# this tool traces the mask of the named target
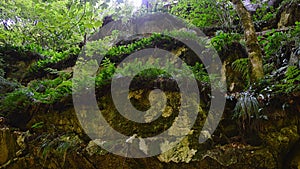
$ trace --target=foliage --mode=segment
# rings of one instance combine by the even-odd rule
[[[150,37],[146,37],[129,44],[124,45],[114,46],[106,53],[106,57],[111,58],[115,57],[119,57],[126,54],[130,54],[134,52],[147,47],[150,45],[156,43],[154,42],[158,42],[166,37],[164,37],[161,34],[157,33],[153,33]]]
[[[72,57],[78,55],[80,50],[78,47],[72,47],[62,52],[58,52],[50,49],[51,50],[41,50],[40,53],[44,58],[36,62],[32,65],[31,66],[29,71],[32,72],[38,72],[41,70],[43,70],[48,67],[52,65],[63,61],[69,59],[69,57]]]
[[[208,47],[209,42],[208,37],[206,37],[200,34],[200,36],[193,28],[193,26],[192,26],[188,28],[183,28],[178,30],[166,31],[163,32],[164,38],[167,40],[176,40],[180,41],[185,40],[189,40],[197,42],[200,46],[201,45]]]
[[[276,71],[276,67],[274,62],[270,62],[272,63],[265,63],[263,66],[264,72],[266,75],[272,73],[275,69]]]
[[[288,67],[285,77],[285,80],[286,82],[291,84],[298,83],[300,82],[300,70],[295,66],[292,66]]]
[[[199,41],[200,44],[206,43],[206,39],[197,36],[196,32],[192,30],[174,30],[172,31],[166,31],[161,34],[162,33],[153,33],[149,36],[147,38],[147,36],[137,40],[135,40],[131,43],[130,43],[123,45],[117,45],[110,48],[105,55],[106,57],[111,59],[113,60],[117,60],[121,58],[122,56],[130,54],[140,50],[158,45],[164,45],[163,47],[167,46],[171,41],[178,40],[178,39],[171,38],[173,37],[181,39],[195,40]]]
[[[265,54],[266,58],[270,58],[271,56],[276,54],[279,50],[281,46],[285,44],[287,42],[288,38],[287,34],[286,34],[282,32],[275,32],[275,30],[268,32],[266,34],[267,37],[264,39],[263,37],[259,37],[259,41],[260,43],[263,47]]]
[[[55,79],[51,80],[48,79],[40,81],[33,81],[27,85],[31,88],[29,88],[33,93],[33,97],[35,100],[35,102],[39,102],[48,104],[52,104],[69,95],[72,93],[72,83],[70,79],[69,81],[70,75],[66,74],[60,76]]]
[[[275,30],[273,30],[269,32],[267,32],[265,36],[261,36],[259,37],[259,41],[264,50],[265,55],[264,62],[265,66],[267,63],[276,68],[279,68],[288,64],[289,56],[290,58],[290,53],[288,52],[293,52],[293,49],[297,50],[300,46],[300,26],[299,22],[294,23],[296,24],[295,28],[290,30],[286,32],[275,32]]]
[[[102,25],[102,21],[98,14],[104,9],[97,9],[98,11],[88,2],[83,3],[79,0],[72,1],[68,0],[51,1],[33,0],[19,0],[9,1],[1,0],[1,11],[0,16],[2,24],[0,28],[1,42],[6,44],[23,45],[31,43],[36,43],[44,48],[61,49],[66,49],[66,48],[82,41],[85,34],[92,33],[94,27],[98,27]]]
[[[281,81],[282,82],[275,87],[279,88],[277,90],[281,92],[288,93],[299,91],[300,91],[300,85],[299,87],[300,81],[300,69],[295,66],[289,66],[286,71],[285,76]]]
[[[145,62],[139,61],[137,58],[129,63],[124,64],[117,69],[114,63],[112,63],[109,58],[105,58],[102,62],[98,71],[95,78],[90,77],[90,75],[85,76],[86,80],[80,80],[84,82],[83,87],[88,87],[86,81],[90,81],[91,83],[95,81],[96,87],[100,87],[104,85],[109,83],[113,75],[118,76],[124,77],[126,76],[133,77],[137,76],[145,78],[172,77],[168,72],[172,72],[179,75],[179,77],[195,78],[199,81],[205,82],[209,82],[209,77],[203,65],[204,64],[197,63],[193,66],[187,66],[186,69],[179,69],[175,67],[173,63],[165,63],[164,68],[160,69],[162,67],[160,59],[150,59]],[[182,71],[188,69],[192,71],[193,75],[188,72]],[[75,87],[78,91],[80,88],[80,84],[76,84],[77,87]],[[139,71],[143,69],[143,71]]]
[[[295,66],[291,66],[287,67],[281,68],[280,72],[276,72],[272,75],[268,75],[257,84],[255,85],[253,89],[254,89],[267,100],[269,100],[274,97],[277,96],[285,95],[289,95],[292,93],[300,91],[299,82],[300,84],[300,69]]]
[[[296,47],[297,48],[299,48],[300,46],[300,22],[295,22],[295,27],[293,31],[291,32],[291,36],[294,41],[295,41]]]
[[[129,63],[125,63],[117,69],[116,73],[119,75],[123,76],[127,76],[131,77],[138,76],[148,78],[154,77],[158,77],[159,75],[163,75],[163,76],[167,75],[167,70],[163,69],[161,69],[162,65],[160,65],[160,60],[159,58],[151,60],[150,59],[145,62],[141,61],[136,58],[134,60]],[[140,73],[140,70],[144,70],[142,71]]]
[[[38,151],[42,153],[43,154],[41,154],[45,161],[46,162],[50,155],[61,157],[57,159],[62,159],[62,164],[64,165],[66,159],[67,153],[72,151],[76,151],[80,146],[79,144],[82,142],[79,138],[79,137],[73,134],[63,134],[65,135],[58,136],[53,139],[50,134],[48,137],[44,138],[43,143]]]
[[[273,7],[274,6],[269,6],[267,2],[265,2],[260,6],[262,7],[257,8],[257,9],[254,14],[253,17],[254,22],[265,23],[269,22],[271,19],[275,19],[276,15],[276,14],[278,11],[278,9]]]
[[[140,39],[135,39],[127,41],[122,41],[118,43],[120,44],[111,44],[111,42],[115,40],[119,37],[122,36],[122,32],[117,31],[113,31],[111,35],[104,38],[87,43],[83,55],[88,58],[94,58],[98,56],[104,56],[114,62],[118,62],[125,56],[145,48],[154,46],[154,44],[161,43],[162,40],[167,40],[171,38],[162,35],[158,33],[153,33],[149,36],[146,36]],[[87,60],[82,58],[81,62],[85,62],[82,60]]]
[[[219,31],[215,34],[217,35],[211,39],[211,43],[214,48],[218,51],[224,50],[222,49],[228,45],[230,46],[233,42],[239,42],[241,39],[241,35],[236,33],[224,33],[223,31]]]
[[[52,104],[69,95],[72,93],[72,83],[70,79],[70,75],[68,74],[63,74],[58,77],[52,80],[48,79],[44,80],[35,80],[30,82],[27,87],[23,87],[12,92],[7,94],[3,100],[2,99],[0,109],[3,111],[15,112],[16,110],[23,109],[35,103],[39,103]],[[11,105],[16,105],[12,107]]]
[[[250,83],[250,79],[249,64],[249,58],[241,58],[236,60],[231,64],[234,71],[239,72],[242,76],[243,80],[244,78],[245,80],[248,84]]]
[[[15,112],[18,110],[23,110],[33,104],[38,103],[52,104],[67,96],[71,94],[72,90],[72,83],[69,78],[70,78],[70,75],[66,74],[62,75],[61,75],[55,79],[51,80],[48,79],[44,80],[35,80],[30,82],[27,87],[22,87],[6,95],[2,101],[1,99],[0,110],[3,111],[11,112]]]
[[[10,113],[14,112],[18,110],[22,110],[28,107],[30,104],[32,100],[33,93],[29,90],[26,88],[19,88],[13,92],[9,93],[5,96],[5,99],[1,100],[0,108],[1,112],[5,112],[6,115]]]
[[[115,64],[111,62],[108,58],[105,58],[102,63],[100,69],[99,73],[97,75],[95,80],[96,86],[99,86],[107,84],[112,77],[115,72]]]
[[[44,70],[53,70],[50,65],[62,62],[80,53],[78,43],[97,30],[102,24],[102,19],[105,15],[112,14],[112,11],[125,15],[132,12],[129,8],[125,10],[117,9],[124,6],[120,5],[115,9],[109,8],[105,11],[105,2],[99,5],[89,2],[84,3],[80,0],[61,0],[55,1],[29,0],[16,0],[12,1],[0,0],[1,4],[0,11],[0,46],[10,45],[22,52],[31,51],[42,55],[41,59],[31,65],[30,71],[37,72]],[[91,54],[100,46],[107,51],[98,71],[92,76],[85,72],[82,80],[86,83],[95,82],[97,88],[109,83],[114,74],[118,76],[139,76],[147,78],[167,77],[172,78],[170,72],[174,72],[185,78],[195,78],[203,83],[211,80],[208,75],[203,64],[197,63],[193,66],[187,66],[194,74],[176,67],[174,62],[163,63],[165,67],[161,69],[161,60],[157,59],[144,62],[136,60],[122,66],[122,69],[117,69],[114,62],[120,61],[122,57],[148,47],[153,47],[157,44],[170,45],[171,43],[161,43],[173,41],[172,36],[195,40],[199,38],[197,34],[191,30],[185,29],[162,33],[155,33],[135,39],[130,42],[126,41],[115,46],[111,47],[109,43],[114,39],[119,32],[114,32],[112,36],[106,37],[99,43],[92,43],[86,46],[87,51],[92,51],[86,55]],[[1,112],[14,112],[35,103],[52,104],[72,94],[72,75],[67,73],[61,73],[54,79],[33,80],[25,87],[19,88],[2,98],[0,108]],[[187,20],[198,27],[219,26],[231,26],[236,18],[236,14],[228,0],[214,2],[209,0],[181,0],[171,9],[171,13]],[[273,31],[266,34],[266,37],[260,37],[260,43],[264,49],[266,60],[280,53],[280,47],[293,39],[296,45],[300,44],[300,22],[296,22],[295,29],[289,33],[277,32]],[[248,92],[243,92],[239,97],[235,108],[233,117],[241,120],[244,124],[258,116],[258,102],[254,95]],[[267,81],[271,89],[288,93],[299,90],[300,72],[296,67],[288,67],[287,71],[282,79],[274,79]],[[211,45],[218,51],[222,51],[225,47],[241,40],[241,34],[227,33],[220,31],[210,41]],[[248,58],[237,59],[232,64],[234,71],[241,73],[244,79],[250,83]],[[272,13],[275,9],[268,11],[265,6],[254,15],[255,21],[268,21],[274,17]],[[69,145],[63,143],[56,149],[64,153]],[[0,77],[5,76],[2,66],[5,62],[0,57]],[[40,128],[43,122],[34,124],[31,128]],[[90,64],[99,67],[97,61],[92,59]],[[86,63],[79,59],[79,65]],[[132,73],[144,69],[136,75]],[[118,16],[114,14],[114,19]]]
[[[197,63],[193,66],[190,66],[190,68],[192,71],[195,77],[198,81],[203,82],[209,83],[211,79],[210,78],[208,75],[208,72],[207,74],[206,69],[203,64],[200,64],[199,62],[195,62]],[[211,76],[213,76],[212,74]],[[217,78],[216,76],[215,78]]]
[[[119,68],[116,70],[116,74],[119,75],[124,76],[128,76],[132,77],[137,76],[145,78],[155,78],[162,77],[173,78],[175,77],[171,77],[176,74],[178,79],[179,78],[194,78],[199,81],[204,82],[209,82],[209,77],[204,67],[204,65],[197,62],[194,66],[186,66],[178,68],[173,62],[169,62],[167,61],[162,63],[160,58],[153,58],[143,62],[143,61],[136,59],[129,63],[124,64]],[[193,74],[191,74],[186,70],[191,70]],[[144,70],[140,72],[139,73],[140,70]]]
[[[171,13],[175,15],[185,19],[189,21],[193,24],[199,27],[206,27],[219,25],[224,26],[231,26],[236,16],[235,10],[233,10],[233,6],[230,4],[228,0],[220,0],[216,1],[204,0],[199,1],[197,0],[180,0],[176,6],[175,6],[171,9]]]
[[[252,118],[259,118],[259,104],[256,98],[251,93],[247,92],[243,92],[242,94],[241,92],[235,107],[234,110],[233,118],[240,119],[243,127],[244,130],[246,126],[246,124],[250,124]]]
[[[38,122],[34,124],[30,127],[33,129],[38,129],[43,127],[44,123],[45,122]]]

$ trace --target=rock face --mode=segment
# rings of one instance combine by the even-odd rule
[[[236,121],[232,120],[229,112],[225,112],[224,116],[217,130],[209,138],[205,143],[199,145],[198,138],[201,128],[206,117],[205,108],[199,110],[198,118],[192,130],[178,145],[162,154],[149,158],[134,159],[132,158],[126,158],[112,154],[98,146],[102,141],[97,139],[93,140],[86,136],[79,124],[72,106],[66,107],[59,112],[56,108],[42,107],[33,114],[32,118],[27,125],[28,132],[19,132],[5,127],[0,130],[0,145],[1,151],[0,156],[1,168],[9,169],[28,168],[80,168],[95,169],[122,168],[126,169],[137,168],[181,168],[194,169],[198,168],[245,169],[261,168],[270,169],[276,169],[288,167],[292,168],[299,165],[298,157],[300,153],[291,151],[296,147],[299,142],[299,111],[296,103],[286,110],[275,110],[270,108],[268,116],[268,120],[260,121],[252,124],[258,129],[253,133],[237,128]],[[138,131],[138,126],[134,124],[130,124],[120,118],[113,107],[106,95],[99,99],[101,109],[108,122],[114,126],[117,130],[130,135]],[[146,91],[138,90],[129,93],[129,96],[137,101],[136,106],[144,106],[149,103],[144,97]],[[126,150],[136,153],[140,153],[151,151],[151,147],[147,147],[146,143],[140,142],[136,150]],[[173,117],[175,111],[164,113],[163,118]],[[167,149],[171,145],[166,142],[160,145],[160,149]],[[168,123],[155,123],[156,128],[164,127]],[[176,107],[174,100],[169,102],[169,109]],[[179,93],[171,92],[168,95],[175,99]],[[155,132],[155,130],[143,130],[145,135]],[[30,127],[39,122],[44,122],[40,127]],[[239,138],[240,132],[244,132],[245,139]],[[290,162],[287,165],[286,158],[291,158]],[[260,141],[251,141],[254,137]],[[142,136],[142,132],[137,134]]]
[[[293,149],[290,154],[290,155],[287,156],[287,162],[285,163],[286,165],[287,166],[292,169],[296,169],[300,168],[300,143],[298,142],[293,148]]]
[[[16,51],[18,50],[12,48],[10,49],[9,50],[9,46],[7,50],[4,46],[0,50],[0,55],[3,60],[4,60],[3,67],[3,68],[5,72],[5,77],[18,80],[18,82],[20,82],[24,79],[28,72],[28,70],[31,64],[42,57],[42,56],[36,53],[31,52],[27,51],[28,52],[24,52]]]
[[[0,128],[0,151],[1,149],[0,158],[0,165],[1,165],[5,164],[8,160],[13,159],[16,155],[17,151],[21,148],[20,147],[17,142],[18,138],[20,134],[20,133],[15,132],[9,128],[4,127],[6,128]]]
[[[237,60],[239,59],[248,58],[248,55],[245,47],[241,44],[237,42],[235,42],[230,45],[228,45],[224,46],[222,50],[218,53],[222,61],[223,66],[224,74],[222,75],[225,80],[226,78],[227,89],[228,91],[233,92],[241,91],[245,88],[247,79],[243,76],[241,72],[236,71],[233,67],[232,63]]]
[[[279,22],[278,23],[278,28],[287,27],[287,26],[291,26],[295,25],[295,22],[298,21],[299,23],[300,19],[300,7],[299,3],[295,2],[291,2],[293,3],[288,3],[284,5],[281,9]]]
[[[278,100],[283,99],[285,103],[290,103],[288,108],[283,108],[279,101],[271,103],[265,113],[266,119],[251,119],[251,125],[242,128],[237,121],[232,119],[233,101],[228,100],[223,117],[216,131],[211,134],[207,130],[202,131],[203,124],[208,117],[208,111],[210,104],[209,99],[213,97],[208,89],[198,84],[201,89],[199,106],[195,123],[191,129],[184,127],[184,123],[192,123],[188,118],[177,118],[180,105],[181,93],[177,90],[166,92],[166,105],[159,118],[155,119],[157,115],[151,112],[137,115],[146,117],[147,122],[152,120],[151,124],[135,123],[121,116],[114,104],[108,91],[95,91],[103,94],[98,96],[98,106],[106,120],[115,130],[128,136],[137,137],[138,146],[122,150],[126,153],[138,154],[142,155],[155,150],[168,150],[161,154],[146,158],[127,158],[113,154],[98,146],[108,143],[98,138],[89,138],[78,119],[70,96],[66,97],[52,105],[37,103],[33,106],[10,112],[9,119],[16,119],[14,128],[6,124],[5,119],[0,117],[0,169],[11,169],[29,168],[36,169],[44,168],[54,169],[58,168],[91,169],[131,169],[135,168],[156,169],[197,169],[201,168],[236,169],[251,169],[255,168],[262,169],[300,168],[300,154],[299,150],[300,140],[300,93],[292,95],[288,98],[278,98]],[[226,71],[227,83],[234,85],[231,91],[241,91],[245,86],[243,78],[234,71],[230,64],[235,60],[248,57],[245,49],[240,43],[235,43],[219,53]],[[150,107],[151,96],[146,84],[133,85],[134,89],[128,93],[128,98],[135,107],[142,110]],[[181,132],[190,131],[175,147],[171,146],[173,142],[157,140],[158,144],[153,147],[148,146],[141,138],[154,136],[170,128],[175,120],[179,122],[177,126],[180,130],[169,130],[168,134],[175,142]],[[13,77],[22,81],[24,72],[26,72],[31,61],[38,57],[32,57],[30,63],[19,58],[18,64],[14,65],[14,60],[8,59],[6,63],[13,66],[6,66],[7,77]],[[89,127],[97,130],[100,134],[108,137],[112,135],[105,127],[93,122],[98,119],[91,119],[85,124]],[[1,94],[13,91],[15,86],[3,78],[0,82]],[[175,88],[174,81],[165,81],[160,79],[154,83],[162,89]],[[111,144],[111,147],[117,149],[123,144],[133,144],[131,139],[124,142]],[[199,144],[199,134],[204,134],[207,139],[205,143]],[[173,52],[179,56],[185,55],[185,48],[180,49]],[[127,105],[123,105],[122,109],[125,113],[130,111]],[[198,104],[197,100],[189,99],[188,104]],[[84,111],[79,116],[87,116],[90,111]],[[282,22],[282,26],[292,21],[288,20]],[[287,10],[286,13],[290,13],[288,17],[296,14]],[[189,115],[190,111],[185,111],[185,116]],[[192,63],[196,60],[185,60]],[[159,109],[162,103],[156,104]],[[190,105],[182,105],[188,109]],[[41,92],[46,89],[40,88]],[[143,27],[149,26],[146,23]],[[208,120],[216,120],[212,118]]]

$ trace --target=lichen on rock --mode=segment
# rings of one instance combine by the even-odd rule
[[[168,163],[172,161],[177,163],[182,162],[188,163],[190,162],[197,151],[198,150],[191,149],[189,148],[189,144],[188,137],[185,137],[184,139],[173,148],[165,152],[158,156],[158,158],[160,161]],[[163,151],[170,148],[169,146],[173,144],[166,142],[161,145],[162,152]]]

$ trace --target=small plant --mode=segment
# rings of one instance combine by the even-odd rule
[[[267,96],[268,100],[273,97],[279,95],[286,94],[284,95],[289,95],[292,93],[300,91],[300,69],[296,66],[291,66],[287,67],[283,67],[283,69],[277,73],[270,75],[268,75],[258,83],[255,87],[259,93],[263,94],[263,95]]]
[[[49,139],[50,138],[44,138],[45,141],[44,141],[39,150],[42,154],[41,154],[45,161],[45,164],[50,155],[54,155],[55,156],[60,157],[62,164],[64,165],[66,159],[67,153],[71,151],[75,151],[78,147],[81,142],[81,141],[78,136],[76,136],[71,134],[67,134],[58,137]],[[48,135],[48,137],[52,137],[49,135]]]
[[[251,119],[255,119],[259,118],[259,104],[257,99],[251,93],[247,92],[242,92],[244,93],[240,93],[240,95],[238,98],[238,100],[234,109],[234,111],[233,118],[241,120],[240,121],[243,129],[246,129],[246,125],[250,125],[251,123]]]
[[[52,86],[52,87],[47,86],[44,92],[42,92],[34,91],[34,99],[38,102],[40,102],[48,104],[52,104],[58,101],[64,97],[70,95],[72,92],[72,82],[71,80],[67,80],[65,81],[61,81],[61,83],[56,86]]]

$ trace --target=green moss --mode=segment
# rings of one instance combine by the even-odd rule
[[[296,125],[292,125],[283,128],[279,131],[268,132],[266,133],[261,133],[260,137],[263,139],[268,146],[272,147],[272,150],[276,151],[276,153],[281,153],[286,154],[290,149],[293,144],[296,143],[299,138],[298,130]]]

